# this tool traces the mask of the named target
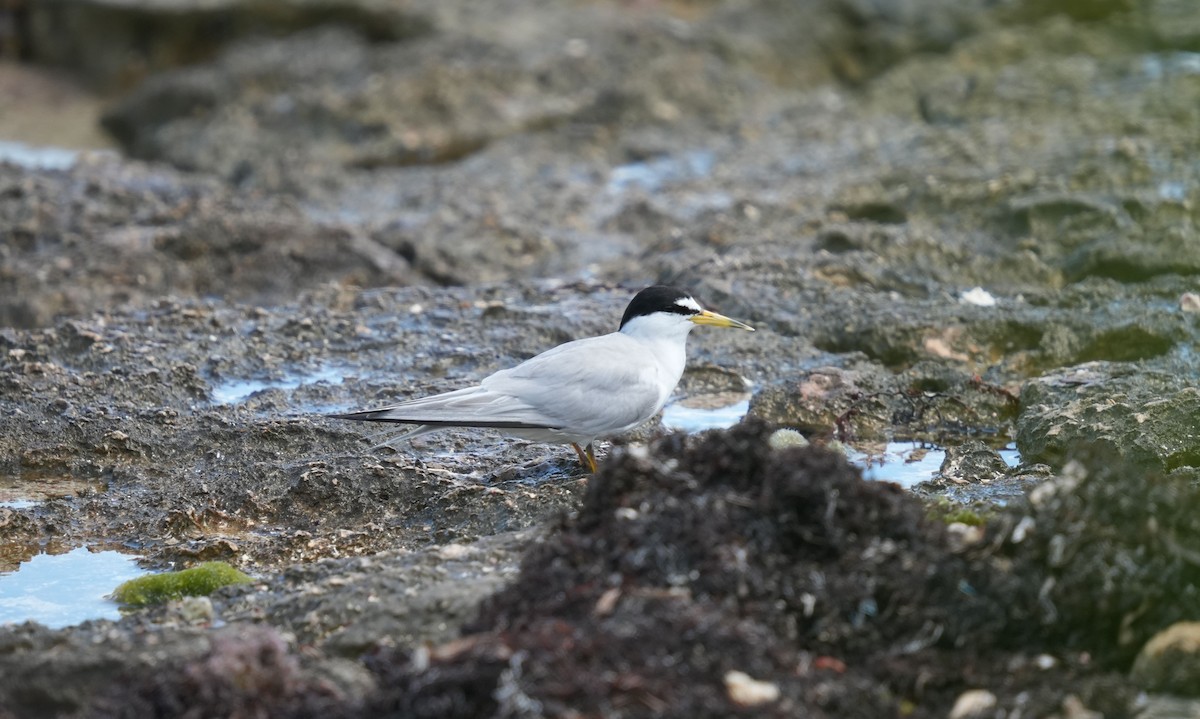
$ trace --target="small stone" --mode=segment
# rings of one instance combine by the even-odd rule
[[[587,41],[581,38],[571,38],[564,44],[564,53],[569,57],[576,59],[586,58],[590,51],[589,45]]]
[[[444,559],[451,560],[460,560],[470,555],[473,551],[472,547],[468,545],[459,543],[451,543],[441,547],[439,551],[440,556]]]
[[[983,307],[992,307],[996,305],[997,301],[995,297],[981,287],[976,287],[969,290],[965,291],[959,296],[959,301],[964,304],[968,304]]]
[[[1062,703],[1062,715],[1063,719],[1104,719],[1104,714],[1091,710],[1076,696],[1072,694],[1067,696]]]
[[[1141,687],[1149,691],[1165,692],[1187,696],[1200,696],[1200,622],[1177,622],[1155,635],[1144,645],[1133,665],[1131,672],[1131,679]]]
[[[752,707],[776,701],[780,695],[779,687],[771,682],[755,680],[745,673],[734,670],[727,672],[724,676],[724,682],[729,698],[736,704],[746,707]]]
[[[979,526],[974,526],[961,522],[951,522],[947,527],[948,540],[952,551],[959,552],[982,541],[984,536],[983,528]]]
[[[962,693],[956,700],[948,715],[948,719],[970,719],[974,717],[982,717],[993,709],[997,703],[997,697],[989,691],[980,689],[973,689]]]
[[[793,429],[784,428],[777,430],[771,434],[768,440],[769,447],[774,450],[779,450],[787,448],[808,446],[809,442],[801,433]]]
[[[1036,521],[1033,517],[1025,516],[1019,521],[1010,534],[1009,538],[1012,543],[1018,544],[1025,540],[1036,528]]]
[[[978,440],[969,440],[959,445],[948,447],[939,471],[940,479],[944,482],[950,482],[958,484],[972,484],[989,483],[1006,475],[1007,464],[997,451]]]
[[[206,596],[185,596],[179,602],[178,611],[181,618],[189,624],[205,624],[211,622],[214,618],[215,614],[211,599]]]
[[[1200,312],[1200,294],[1189,292],[1182,294],[1179,300],[1179,305],[1182,312],[1189,313],[1193,313]]]
[[[597,617],[605,617],[611,615],[615,608],[621,596],[621,589],[614,587],[608,589],[601,595],[593,609],[593,615]]]

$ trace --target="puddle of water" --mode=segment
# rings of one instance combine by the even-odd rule
[[[336,368],[322,368],[307,374],[289,374],[277,379],[231,379],[214,384],[212,391],[212,402],[220,405],[240,403],[256,393],[268,389],[292,390],[305,385],[326,382],[339,385],[344,379],[343,370]]]
[[[34,620],[48,627],[57,629],[92,619],[119,619],[119,605],[106,597],[122,582],[149,573],[136,565],[137,557],[113,551],[90,552],[87,548],[81,547],[59,555],[39,554],[21,565],[15,572],[0,574],[0,625]]]
[[[669,429],[693,433],[711,429],[721,429],[731,427],[739,422],[748,412],[750,399],[748,395],[744,399],[731,404],[723,404],[719,406],[712,406],[707,397],[703,397],[694,399],[690,398],[669,404],[663,411],[662,424]]]
[[[932,479],[939,471],[946,454],[943,448],[918,441],[888,442],[884,451],[870,453],[851,448],[847,449],[849,460],[863,469],[864,479],[894,482],[906,488],[910,488],[922,482]],[[1009,467],[1016,467],[1020,462],[1019,452],[1011,445],[997,451]]]
[[[660,157],[642,162],[636,162],[616,167],[612,170],[607,187],[609,193],[618,193],[635,188],[648,192],[653,192],[659,189],[665,184],[700,178],[710,174],[716,159],[714,152],[703,150],[697,150],[677,156]]]
[[[1164,180],[1158,186],[1158,194],[1162,199],[1182,202],[1187,200],[1189,191],[1188,185],[1183,182],[1170,180]]]
[[[1004,460],[1007,466],[1011,468],[1019,466],[1021,463],[1021,458],[1016,446],[1011,444],[1003,448],[997,450],[1002,459]]]
[[[864,479],[893,482],[906,488],[910,488],[933,477],[938,472],[945,457],[945,450],[916,442],[889,442],[884,450],[878,453],[869,453],[848,447],[847,454],[852,462],[862,468]]]
[[[11,141],[0,141],[0,162],[8,162],[29,169],[41,169],[64,170],[73,166],[79,157],[78,151],[54,147],[31,146],[24,143]]]
[[[1141,56],[1141,71],[1149,80],[1161,80],[1164,76],[1179,75],[1193,75],[1200,74],[1200,53],[1181,51],[1177,52],[1155,53]]]
[[[0,476],[0,506],[12,509],[21,509],[34,506],[49,499],[79,495],[88,492],[101,491],[105,488],[101,482],[66,476],[44,475],[30,473],[13,476]]]

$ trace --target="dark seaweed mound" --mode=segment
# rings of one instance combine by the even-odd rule
[[[645,454],[632,451],[617,455],[592,481],[583,508],[527,556],[520,579],[487,602],[461,642],[418,668],[404,652],[374,658],[384,689],[365,715],[486,715],[727,716],[749,710],[735,702],[725,682],[731,671],[776,685],[780,698],[752,709],[756,714],[817,717],[943,716],[960,692],[979,686],[993,690],[1004,705],[1049,713],[1059,708],[1032,686],[1053,672],[1078,685],[1080,694],[1119,715],[1128,691],[1114,676],[1080,676],[1073,660],[1036,670],[1031,659],[1043,646],[1044,627],[1034,622],[1038,577],[1023,578],[986,546],[966,555],[952,552],[943,525],[927,520],[922,503],[895,485],[864,481],[841,455],[818,448],[771,451],[766,426],[751,423],[700,438],[667,437]],[[492,692],[478,690],[482,679]]]
[[[678,716],[943,717],[964,690],[985,689],[995,694],[997,710],[1041,717],[1061,711],[1065,695],[1109,716],[1128,716],[1134,691],[1124,676],[1132,647],[1195,605],[1193,551],[1180,543],[1194,521],[1198,492],[1187,483],[1139,475],[1097,458],[1095,471],[1072,469],[1026,506],[999,517],[981,541],[959,551],[917,498],[892,484],[864,481],[841,455],[819,448],[770,450],[766,425],[749,423],[698,437],[667,436],[646,450],[619,450],[590,483],[583,507],[527,553],[518,580],[487,600],[459,639],[437,647],[382,649],[364,659],[378,684],[362,701],[342,702],[329,686],[297,669],[272,641],[214,644],[210,655],[183,667],[134,681],[125,705],[147,715],[176,716],[180,709],[236,715],[383,717],[587,716]],[[745,677],[772,686],[775,694],[756,706],[738,691]],[[220,668],[244,666],[251,678],[227,682]]]

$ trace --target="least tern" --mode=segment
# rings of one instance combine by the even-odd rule
[[[662,409],[682,376],[686,359],[686,342],[689,332],[698,325],[754,330],[749,325],[702,308],[690,294],[672,286],[653,286],[639,291],[626,308],[617,332],[568,342],[531,358],[514,367],[493,373],[475,386],[374,409],[330,416],[340,419],[408,424],[416,427],[388,442],[410,439],[437,430],[452,427],[494,428],[510,435],[534,441],[571,444],[583,464],[593,473],[597,467],[594,452],[594,440],[627,431],[650,419]]]

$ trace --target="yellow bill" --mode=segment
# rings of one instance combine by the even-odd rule
[[[754,328],[742,322],[730,318],[717,313],[706,310],[702,310],[699,314],[692,315],[689,319],[695,324],[700,325],[743,329],[749,331],[754,331]]]

